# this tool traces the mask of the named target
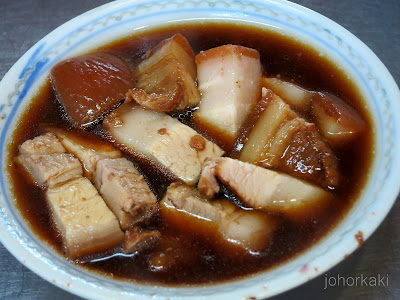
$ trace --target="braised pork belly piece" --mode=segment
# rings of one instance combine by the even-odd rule
[[[95,54],[89,54],[65,60],[53,67],[50,75],[52,84],[59,100],[63,106],[67,114],[76,126],[86,127],[99,120],[112,109],[118,105],[125,97],[125,93],[131,88],[133,88],[133,77],[131,69],[124,61],[117,57],[107,53],[97,53]]]
[[[226,157],[221,157],[206,162],[197,188],[203,193],[211,197],[219,188],[214,185],[218,182],[209,178],[213,174],[221,182],[238,196],[243,203],[253,208],[265,210],[276,213],[281,213],[295,220],[300,220],[309,217],[318,212],[326,208],[327,204],[331,201],[332,195],[328,192],[321,188],[285,174],[270,170],[234,159]]]
[[[195,54],[186,39],[181,34],[177,34],[163,41],[154,48],[146,52],[145,59],[136,67],[136,84],[135,89],[131,90],[127,95],[127,99],[134,100],[140,104],[149,108],[159,111],[165,111],[180,110],[197,105],[200,100],[200,95],[196,85],[196,65],[194,60]]]
[[[263,94],[262,99],[258,101],[249,118],[251,125],[243,127],[249,127],[246,133],[251,132],[246,138],[248,139],[240,142],[243,144],[239,150],[240,152],[240,159],[247,162],[257,163],[261,160],[264,153],[265,152],[264,147],[268,146],[270,140],[273,140],[275,134],[284,123],[296,117],[296,113],[291,110],[290,107],[275,94],[269,90],[263,88]]]
[[[307,112],[311,109],[311,100],[314,94],[314,92],[305,89],[293,83],[276,78],[263,77],[261,81],[263,87],[271,90],[281,98],[294,109],[298,111]]]
[[[194,118],[197,125],[208,130],[211,126],[212,132],[217,131],[232,140],[236,137],[243,122],[258,98],[260,89],[261,69],[260,56],[257,50],[235,45],[225,45],[202,52],[197,55],[196,59],[199,89],[202,96],[199,108],[194,114]]]
[[[326,188],[332,189],[337,187],[340,180],[340,176],[337,159],[335,155],[326,143],[323,141],[314,124],[306,122],[304,119],[296,118],[286,123],[278,132],[270,149],[271,156],[266,155],[261,164],[265,167],[270,167],[314,183]]]
[[[19,156],[16,160],[21,163],[30,174],[38,185],[42,187],[51,187],[62,183],[74,178],[81,177],[82,175],[82,168],[80,162],[73,155],[67,154],[52,154],[50,155],[41,155]]]
[[[145,90],[134,88],[130,90],[126,93],[126,102],[135,101],[141,105],[148,108],[158,111],[171,111],[175,109],[180,103],[183,95],[183,89],[180,85],[176,85],[176,86],[162,94],[153,93],[149,94],[144,91]]]
[[[328,93],[308,91],[293,83],[282,80],[278,78],[271,78],[263,77],[261,81],[263,87],[271,90],[293,109],[306,114],[312,114],[315,122],[318,128],[331,146],[336,148],[344,146],[350,141],[354,140],[358,135],[366,129],[366,123],[355,109],[338,97]]]
[[[334,153],[321,136],[313,123],[307,122],[293,111],[280,97],[268,90],[263,89],[263,98],[259,101],[250,118],[255,125],[250,130],[247,140],[243,142],[244,146],[240,153],[240,160],[253,163],[257,165],[282,171],[297,177],[314,183],[326,188],[334,188],[338,185],[340,178],[337,159]]]
[[[333,147],[340,147],[345,145],[360,135],[366,128],[366,123],[357,111],[349,105],[339,98],[331,94],[318,92],[312,97],[312,110],[316,124],[319,128],[324,136]]]
[[[97,141],[93,143],[83,135],[78,135],[70,133],[64,130],[53,128],[52,130],[58,137],[68,152],[74,154],[81,162],[84,167],[85,176],[94,182],[107,204],[119,220],[122,229],[126,229],[138,223],[144,222],[152,217],[157,208],[156,198],[149,188],[142,175],[137,171],[132,162],[124,158],[121,158],[121,152],[105,141],[101,142]]]
[[[68,256],[73,259],[108,250],[120,244],[124,236],[120,229],[116,218],[99,195],[96,189],[88,179],[83,177],[82,166],[78,159],[72,154],[65,154],[66,150],[59,141],[54,133],[47,133],[30,140],[25,141],[19,148],[20,155],[15,159],[26,168],[37,184],[43,188],[47,199],[54,222],[61,235]]]
[[[19,155],[15,158],[16,162],[23,166],[37,184],[43,188],[51,187],[69,180],[75,178],[82,176],[82,168],[80,162],[73,155],[65,153],[65,149],[54,134],[47,133],[45,134],[26,141],[19,146]]]
[[[264,249],[272,237],[278,224],[276,219],[255,211],[242,210],[226,200],[220,200],[208,201],[195,189],[184,184],[178,183],[173,183],[168,188],[166,194],[160,203],[160,209],[162,218],[164,222],[171,225],[184,232],[189,232],[198,234],[214,242],[222,251],[232,247],[241,249],[251,253],[255,254]]]
[[[136,153],[143,155],[159,164],[171,172],[175,176],[188,184],[192,185],[196,183],[199,177],[205,157],[220,157],[224,152],[216,145],[203,137],[191,128],[166,114],[146,109],[131,102],[122,105],[105,118],[103,123],[103,127],[118,145]]]
[[[47,154],[61,154],[66,152],[66,150],[53,133],[46,133],[36,137],[30,140],[27,140],[19,146],[19,155],[30,155],[34,154],[38,155]]]
[[[124,237],[117,220],[113,213],[109,210],[107,206],[99,195],[96,189],[88,179],[82,177],[77,179],[71,180],[61,185],[47,189],[46,196],[56,225],[61,234],[68,256],[73,259],[104,251],[114,247],[120,244]]]
[[[108,158],[117,158],[121,157],[121,152],[113,147],[110,143],[106,142],[101,142],[97,141],[94,143],[89,139],[85,138],[85,136],[81,136],[61,129],[55,128],[48,129],[55,134],[68,153],[70,153],[77,157],[82,164],[85,176],[92,181],[94,181],[94,176],[96,169],[97,162],[103,159]]]
[[[153,247],[160,242],[161,238],[161,233],[156,230],[145,230],[138,227],[134,227],[125,231],[125,239],[123,245],[123,253],[129,254],[138,253],[149,249]]]
[[[98,161],[95,178],[96,186],[100,192],[108,206],[118,218],[122,229],[126,229],[136,224],[145,222],[149,220],[157,210],[157,203],[155,195],[151,191],[144,178],[136,169],[132,162],[125,158],[120,158],[116,159],[103,159]]]

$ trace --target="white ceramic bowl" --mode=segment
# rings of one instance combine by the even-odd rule
[[[326,271],[356,249],[358,244],[354,236],[358,231],[362,231],[365,239],[371,235],[389,211],[399,191],[400,165],[400,110],[399,106],[400,92],[388,71],[368,47],[339,25],[316,13],[293,3],[271,0],[216,1],[206,0],[147,0],[132,1],[118,1],[100,7],[71,20],[53,31],[34,46],[13,66],[0,83],[0,121],[0,144],[2,169],[0,183],[0,238],[5,247],[26,266],[47,280],[68,291],[84,297],[108,299],[120,298],[151,299],[155,297],[166,298],[243,299],[250,297],[262,298],[274,295],[296,286]],[[64,58],[80,54],[112,40],[155,26],[169,23],[206,21],[217,20],[255,25],[275,30],[297,38],[319,50],[323,55],[327,55],[349,74],[364,95],[365,104],[373,116],[375,137],[375,153],[369,178],[360,198],[341,223],[321,241],[295,259],[272,270],[252,277],[230,283],[203,287],[185,288],[154,287],[117,281],[88,272],[69,263],[61,256],[35,237],[27,223],[16,208],[14,199],[9,189],[10,183],[5,173],[7,153],[6,148],[16,122],[29,101],[44,81],[53,65]]]

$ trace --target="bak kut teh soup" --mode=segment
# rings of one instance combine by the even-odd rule
[[[48,80],[23,114],[13,134],[13,140],[9,147],[9,173],[18,207],[36,234],[72,263],[112,277],[144,283],[177,285],[216,283],[239,278],[268,269],[292,258],[317,242],[337,224],[356,200],[365,183],[371,163],[373,148],[372,123],[359,92],[343,71],[316,50],[280,34],[254,27],[221,23],[179,25],[153,29],[102,47],[94,52],[62,61],[53,67]]]

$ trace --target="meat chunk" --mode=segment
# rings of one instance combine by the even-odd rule
[[[166,223],[171,224],[179,229],[187,230],[203,234],[210,232],[210,235],[214,234],[218,235],[221,216],[220,212],[213,206],[211,202],[206,201],[195,189],[184,184],[174,183],[169,186],[165,195],[160,203],[160,211],[163,219]]]
[[[95,122],[106,114],[123,100],[126,92],[133,87],[133,76],[130,67],[123,61],[117,57],[107,53],[98,53],[94,54],[89,54],[65,60],[53,67],[51,71],[51,82],[59,100],[63,106],[67,114],[75,124],[75,125],[85,127]]]
[[[19,155],[30,155],[34,154],[38,155],[49,154],[61,154],[66,152],[66,150],[53,133],[46,133],[29,140],[26,141],[19,146]]]
[[[249,211],[241,209],[226,200],[220,200],[209,202],[203,198],[197,190],[186,185],[178,183],[173,183],[168,188],[166,194],[160,203],[161,215],[164,222],[184,232],[196,233],[212,241],[221,250],[234,248],[243,250],[249,253],[255,254],[264,249],[268,244],[278,224],[276,219],[256,211]]]
[[[162,94],[153,93],[149,94],[144,91],[145,90],[134,88],[128,91],[126,95],[126,102],[135,101],[141,105],[154,110],[159,111],[171,111],[178,107],[182,99],[183,95],[183,89],[181,85],[177,84],[178,85],[174,86],[169,90]]]
[[[290,107],[299,111],[305,112],[305,113],[309,111],[311,106],[311,100],[313,96],[314,92],[308,91],[297,85],[277,78],[272,78],[262,77],[262,86],[267,88],[271,90],[286,102]]]
[[[291,218],[301,220],[311,215],[317,211],[324,209],[331,199],[332,195],[323,189],[285,174],[273,171],[234,159],[223,157],[214,159],[214,164],[215,176],[226,186],[237,194],[243,203],[253,208],[265,210],[276,213],[281,213]],[[209,195],[213,193],[207,189],[207,186],[199,186],[199,190],[204,193]],[[201,177],[200,182],[203,182]]]
[[[96,185],[107,204],[119,220],[122,229],[126,229],[138,223],[144,222],[153,216],[157,209],[157,205],[156,198],[148,186],[142,175],[137,171],[132,162],[123,157],[116,159],[103,159],[98,161],[95,179]]]
[[[319,92],[315,94],[312,100],[312,109],[316,123],[324,136],[333,147],[340,147],[345,145],[350,141],[354,140],[361,133],[366,129],[366,123],[356,110],[339,98],[333,95]]]
[[[340,179],[337,159],[330,147],[325,143],[313,124],[307,122],[301,118],[279,97],[269,91],[265,91],[263,99],[259,101],[250,119],[256,121],[254,126],[250,131],[247,141],[242,140],[243,146],[239,158],[244,161],[253,163],[264,167],[276,169],[317,184],[325,188],[334,189],[338,184]]]
[[[222,235],[232,243],[234,243],[243,247],[249,252],[255,254],[262,250],[266,247],[273,236],[279,224],[279,220],[255,210],[248,210],[240,209],[230,202],[226,200],[218,200],[213,204],[221,213],[222,218],[219,229]]]
[[[79,177],[82,175],[82,167],[78,160],[72,155],[65,153],[65,149],[54,134],[50,133],[45,134],[26,141],[19,146],[19,154],[16,158],[16,161],[26,169],[36,183],[43,188],[50,186],[51,187],[71,179]]]
[[[217,157],[222,155],[223,151],[215,144],[198,135],[198,133],[191,128],[181,123],[177,120],[163,113],[152,111],[130,103],[125,103],[104,119],[103,127],[119,145],[137,153],[145,156],[163,166],[178,178],[187,183],[192,185],[196,183],[199,177],[205,157]],[[204,145],[204,147],[199,148],[195,145]],[[200,143],[199,139],[202,139],[204,143]],[[193,143],[194,136],[196,140]]]
[[[51,187],[69,180],[75,178],[82,176],[82,168],[79,160],[70,154],[50,154],[48,155],[21,155],[17,157],[17,161],[26,169],[39,186],[43,188],[47,187]]]
[[[122,241],[124,236],[119,227],[117,219],[107,207],[95,188],[88,179],[82,177],[66,182],[65,184],[49,188],[46,192],[46,196],[57,227],[61,234],[68,256],[73,259],[104,251],[119,245]]]
[[[131,229],[125,231],[125,238],[123,248],[123,253],[130,254],[140,252],[148,249],[153,247],[157,243],[161,240],[161,235],[159,231],[155,230],[143,230],[139,227],[135,227]]]
[[[263,157],[260,164],[261,166],[273,168],[314,183],[327,188],[335,188],[339,183],[339,178],[338,163],[334,154],[328,146],[322,141],[314,124],[306,122],[303,119],[297,118],[286,123],[278,132],[268,151]]]
[[[140,104],[150,108],[162,111],[181,110],[191,106],[195,106],[200,100],[200,95],[195,82],[196,78],[196,65],[194,59],[194,53],[186,39],[181,34],[177,34],[172,37],[163,41],[154,48],[146,53],[146,59],[139,64],[136,70],[137,81],[135,90],[129,96]]]
[[[209,199],[219,192],[220,189],[219,184],[215,176],[215,174],[216,160],[212,159],[206,159],[203,165],[202,173],[197,186],[200,191],[202,191],[204,196]]]
[[[265,151],[264,148],[274,137],[279,128],[286,122],[296,117],[296,115],[285,102],[281,100],[278,96],[271,91],[263,88],[263,98],[259,101],[249,117],[250,121],[255,123],[252,128],[249,128],[248,132],[250,132],[249,136],[244,137],[248,139],[241,139],[241,143],[243,143],[240,154],[240,160],[257,164],[261,159],[262,156]]]
[[[51,129],[51,131],[55,133],[60,141],[67,151],[67,152],[72,154],[79,159],[82,164],[84,172],[86,177],[93,181],[97,163],[99,160],[107,158],[117,158],[121,157],[121,152],[113,147],[113,146],[106,142],[94,141],[84,135],[80,135],[74,134],[58,128]]]
[[[195,57],[198,70],[198,81],[199,87],[202,97],[199,108],[194,114],[195,121],[200,127],[205,128],[211,127],[213,131],[217,130],[232,140],[237,136],[240,127],[259,96],[260,89],[261,69],[260,56],[257,50],[235,45],[225,45],[202,52]]]

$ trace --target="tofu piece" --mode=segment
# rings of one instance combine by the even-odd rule
[[[74,178],[82,176],[82,167],[78,160],[73,155],[65,154],[66,150],[53,133],[47,133],[26,141],[19,146],[19,154],[15,159],[30,175],[37,184],[43,188],[54,186]]]
[[[124,236],[114,215],[108,208],[103,200],[99,195],[96,189],[88,179],[82,177],[58,186],[49,188],[46,192],[46,196],[57,227],[61,234],[68,256],[73,259],[101,252],[117,246],[122,242]]]
[[[257,50],[235,45],[225,45],[202,52],[196,56],[197,72],[199,89],[202,96],[199,108],[194,114],[194,121],[202,128],[212,128],[212,131],[216,131],[227,136],[227,138],[233,141],[238,134],[240,127],[260,95],[261,66],[259,53]]]
[[[149,110],[142,107],[138,106],[131,102],[123,105],[118,108],[105,118],[103,123],[103,127],[115,141],[119,145],[137,153],[143,155],[164,167],[181,180],[190,185],[194,185],[198,180],[204,160],[208,157],[220,157],[224,152],[215,144],[201,136],[191,128],[166,114]]]
[[[123,252],[127,254],[137,253],[143,251],[153,247],[161,240],[161,233],[156,230],[144,230],[138,227],[133,228],[125,231],[125,238],[123,248]]]
[[[110,144],[106,142],[102,142],[71,133],[61,129],[52,128],[51,131],[56,134],[58,138],[67,151],[67,152],[72,154],[79,159],[82,164],[85,176],[94,182],[94,175],[96,171],[96,166],[98,161],[107,158],[120,158],[122,153]]]
[[[141,104],[153,109],[161,111],[181,110],[198,104],[200,100],[200,94],[195,83],[196,77],[196,65],[194,59],[195,55],[187,40],[180,34],[176,34],[170,38],[164,40],[154,48],[146,52],[146,57],[138,66],[136,70],[136,88],[144,91],[140,93],[136,92],[132,94],[134,100]],[[173,101],[166,105],[159,102],[156,98],[167,101],[169,97],[165,97],[165,94],[170,94],[175,90]],[[150,100],[143,96],[144,92],[149,94]]]
[[[305,113],[309,112],[311,107],[311,100],[314,94],[314,92],[305,89],[295,84],[276,78],[271,78],[263,77],[261,82],[263,87],[271,90],[286,102],[292,108],[298,111],[301,111]]]
[[[26,141],[19,146],[19,153],[22,157],[22,155],[29,155],[36,154],[34,155],[53,154],[61,154],[66,152],[66,150],[53,133],[49,132],[42,135],[36,137],[30,140]]]
[[[258,253],[267,247],[278,225],[277,219],[261,212],[246,210],[237,207],[233,204],[226,200],[222,200],[206,201],[196,189],[180,183],[173,183],[168,188],[166,194],[160,203],[161,216],[164,222],[183,232],[195,233],[212,242],[220,250],[231,249],[242,250],[254,254]]]
[[[216,176],[226,187],[235,192],[242,202],[253,208],[266,210],[275,213],[281,213],[293,219],[302,220],[313,215],[326,208],[332,199],[332,194],[321,188],[308,183],[285,174],[280,173],[237,160],[231,158],[224,157],[215,159],[212,166]],[[208,185],[201,185],[202,179],[200,177],[199,186],[199,191],[209,195],[213,193],[207,189]]]
[[[95,183],[97,188],[104,199],[108,206],[118,218],[122,229],[126,229],[136,224],[145,222],[153,216],[158,207],[155,195],[152,193],[143,176],[137,171],[132,162],[125,158],[119,158],[117,159],[103,159],[98,161],[95,179]]]
[[[51,187],[75,178],[81,177],[83,172],[79,160],[70,154],[52,154],[46,155],[21,155],[17,157],[17,161],[24,167],[40,187],[44,188],[47,187]]]

